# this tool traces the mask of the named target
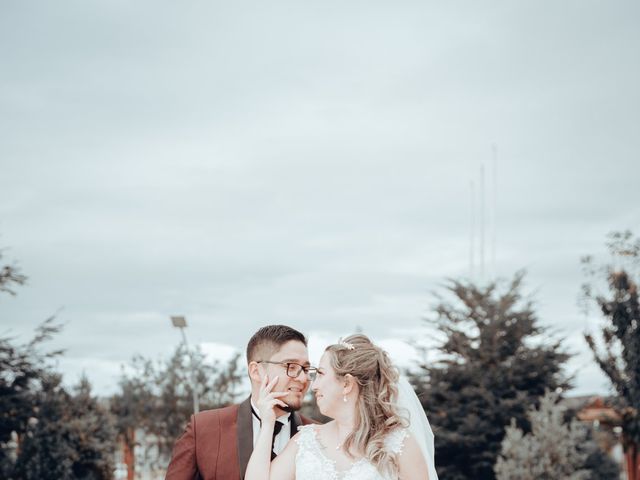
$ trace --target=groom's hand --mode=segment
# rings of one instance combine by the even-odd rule
[[[278,398],[288,395],[288,392],[274,392],[272,391],[278,380],[278,376],[274,377],[270,382],[267,375],[265,375],[262,380],[257,406],[260,412],[260,416],[263,426],[265,422],[273,424],[275,423],[277,416],[275,410],[276,407],[288,408],[288,405]]]

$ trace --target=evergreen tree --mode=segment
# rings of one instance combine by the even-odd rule
[[[82,378],[74,396],[70,394],[61,386],[61,375],[51,374],[43,381],[42,390],[38,396],[37,416],[30,420],[16,465],[14,477],[26,480],[66,479],[95,480],[111,480],[114,465],[113,458],[115,451],[115,434],[108,411],[99,405],[91,395],[89,382]]]
[[[517,273],[504,292],[496,281],[483,287],[468,281],[451,281],[447,287],[452,302],[439,296],[434,323],[444,338],[439,347],[440,360],[432,364],[423,364],[410,376],[428,414],[435,433],[436,466],[440,477],[449,480],[489,480],[495,478],[494,467],[507,426],[514,417],[518,425],[527,426],[526,412],[528,407],[537,403],[546,390],[567,389],[568,383],[560,369],[569,356],[560,348],[560,341],[551,339],[539,324],[531,300],[523,299],[521,292],[524,273]]]
[[[18,448],[27,430],[29,424],[37,415],[37,397],[47,376],[50,368],[49,361],[63,353],[59,351],[40,352],[40,347],[61,329],[55,323],[53,316],[40,325],[31,341],[25,344],[17,344],[13,338],[0,336],[0,478],[12,478],[18,457]],[[15,286],[24,285],[27,279],[15,265],[0,266],[0,293],[15,295]],[[0,249],[0,260],[4,257]]]
[[[48,374],[48,361],[62,352],[54,351],[40,354],[39,346],[59,330],[59,326],[53,323],[54,319],[50,318],[38,327],[36,334],[30,342],[24,345],[18,345],[10,338],[0,338],[0,478],[9,478],[17,457],[17,445],[26,431],[29,420],[37,416],[37,396],[42,387],[42,383]]]
[[[575,418],[566,424],[564,417],[566,408],[557,403],[558,395],[553,393],[547,393],[541,400],[539,409],[532,408],[527,415],[531,425],[531,432],[526,434],[512,422],[511,426],[507,427],[505,436],[503,440],[501,454],[498,458],[495,468],[496,480],[536,480],[540,479],[557,480],[590,480],[591,474],[585,467],[588,456],[587,447],[587,430]]]
[[[98,400],[91,394],[91,386],[87,378],[83,377],[77,385],[69,407],[69,429],[72,435],[70,439],[76,453],[76,459],[73,465],[74,478],[91,480],[110,479],[114,468],[114,455],[116,447],[116,433],[111,415],[107,407],[100,404]]]
[[[90,393],[90,387],[86,379],[81,382],[75,395],[69,394],[61,385],[61,376],[53,371],[51,360],[61,355],[62,351],[41,352],[41,345],[62,329],[51,317],[39,326],[33,339],[25,344],[16,344],[13,338],[0,337],[0,478],[28,480],[69,479],[111,479],[113,470],[113,455],[115,451],[114,433],[110,426],[110,418],[108,412],[99,406]],[[13,266],[0,267],[0,292],[15,294],[12,286],[24,284],[26,278]]]
[[[597,267],[590,256],[583,259],[588,280],[583,286],[584,299],[597,304],[606,321],[601,333],[601,349],[592,333],[585,334],[586,341],[593,353],[596,361],[611,383],[617,394],[616,405],[622,419],[623,443],[625,451],[628,480],[640,480],[640,304],[638,294],[639,278],[637,268],[640,261],[640,238],[634,240],[632,232],[613,232],[609,237],[608,248],[614,262]],[[606,278],[608,292],[600,293],[598,286],[598,279]]]
[[[50,373],[42,382],[42,389],[38,394],[36,416],[31,418],[21,444],[20,453],[16,463],[14,478],[23,480],[50,479],[69,480],[73,479],[72,468],[75,458],[75,453],[68,441],[69,431],[67,424],[68,417],[65,413],[70,400],[68,395],[61,385],[61,376]]]

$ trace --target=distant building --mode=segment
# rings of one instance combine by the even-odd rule
[[[621,436],[622,432],[621,423],[621,417],[614,408],[607,403],[607,399],[600,396],[588,396],[584,397],[575,397],[566,399],[563,403],[568,407],[576,411],[576,416],[579,421],[589,425],[593,428],[594,438],[601,449],[620,465],[623,479],[628,478],[625,472],[626,466],[626,461]]]

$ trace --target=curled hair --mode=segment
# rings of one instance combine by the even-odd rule
[[[399,468],[397,456],[385,448],[385,439],[389,433],[399,427],[408,427],[408,421],[400,415],[396,403],[398,394],[397,385],[399,375],[386,352],[372,343],[366,335],[356,334],[345,338],[342,342],[329,346],[326,350],[330,355],[330,362],[338,378],[351,375],[360,387],[356,405],[354,431],[347,436],[343,444],[348,455],[352,456],[351,449],[363,452],[368,460],[382,473],[396,476]]]

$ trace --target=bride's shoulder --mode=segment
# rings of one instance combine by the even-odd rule
[[[397,454],[401,454],[403,450],[405,444],[411,437],[410,433],[408,429],[403,427],[398,427],[389,432],[385,438],[385,446],[387,450],[393,453]]]
[[[335,422],[334,420],[324,424],[316,424],[314,423],[301,426],[298,427],[298,432],[306,431],[317,432],[323,432],[331,428]]]
[[[298,431],[293,438],[299,443],[302,439],[303,442],[315,440],[317,437],[322,435],[323,433],[334,421],[324,424],[311,424],[300,426],[298,427]]]
[[[311,440],[317,435],[319,430],[323,429],[324,425],[314,424],[308,424],[306,425],[298,426],[298,432],[294,435],[293,439],[298,443]]]
[[[397,455],[400,471],[400,478],[414,478],[417,474],[420,479],[428,467],[425,458],[418,442],[407,428],[397,428],[389,433],[386,439],[386,444],[388,449]]]
[[[427,459],[425,457],[417,440],[410,432],[405,429],[405,433],[398,452],[397,451],[398,457],[400,473],[400,478],[422,478],[424,474],[428,469]]]

